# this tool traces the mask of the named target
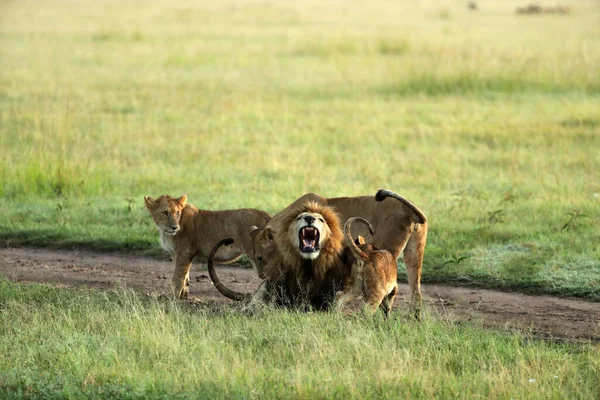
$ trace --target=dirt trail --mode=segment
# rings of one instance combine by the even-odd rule
[[[479,321],[486,327],[501,329],[519,329],[527,331],[536,337],[547,339],[600,342],[600,303],[546,296],[538,296],[429,284],[422,287],[425,306],[430,312],[444,316],[456,321]],[[105,290],[123,283],[142,293],[163,294],[170,293],[170,277],[174,266],[166,257],[164,261],[141,257],[74,251],[61,251],[19,248],[15,249],[0,249],[0,276],[18,282],[41,282],[65,286],[84,286]],[[190,290],[191,301],[202,302],[230,302],[213,287],[203,264],[195,264],[190,274],[191,281]],[[231,288],[241,291],[251,291],[257,287],[259,280],[253,270],[237,266],[219,267],[220,278]],[[400,293],[396,301],[396,306],[407,307],[408,285],[400,285]]]

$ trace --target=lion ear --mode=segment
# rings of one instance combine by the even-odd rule
[[[270,241],[271,241],[274,239],[275,235],[275,233],[271,225],[267,225],[264,229],[264,234],[266,238]]]
[[[255,238],[258,233],[260,229],[256,226],[254,224],[250,229],[249,235],[251,239],[251,240],[255,240]]]
[[[358,245],[362,245],[366,243],[364,238],[361,236],[359,234],[355,241],[356,244]]]
[[[269,225],[266,225],[262,230],[256,226],[252,226],[249,235],[253,241],[258,239],[258,237],[261,241],[264,237],[264,240],[271,241],[274,239],[274,232],[273,228]]]
[[[180,197],[176,199],[176,200],[180,207],[184,208],[187,202],[187,196],[185,194]]]
[[[144,196],[144,198],[145,206],[150,210],[154,208],[156,204],[156,201],[149,196]]]

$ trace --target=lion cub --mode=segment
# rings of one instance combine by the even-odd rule
[[[390,315],[392,305],[398,291],[397,278],[397,266],[395,258],[389,251],[376,248],[371,244],[366,244],[360,235],[356,244],[351,237],[351,226],[354,221],[358,221],[367,225],[372,235],[374,234],[372,226],[366,219],[358,217],[349,218],[344,227],[344,238],[355,259],[352,265],[351,275],[344,290],[336,293],[335,305],[337,310],[341,309],[346,302],[362,296],[366,304],[365,308],[372,314],[380,307],[386,318]]]
[[[233,238],[236,243],[221,248],[215,257],[216,261],[223,263],[229,263],[238,259],[244,253],[249,255],[252,248],[251,239],[249,235],[252,226],[258,226],[263,229],[270,219],[270,215],[263,211],[255,209],[243,209],[212,211],[199,209],[188,203],[186,194],[176,199],[165,194],[156,199],[146,196],[144,198],[146,207],[150,213],[159,231],[161,246],[172,255],[175,265],[172,281],[176,297],[186,299],[189,292],[189,272],[193,258],[207,259],[214,244],[224,238]]]

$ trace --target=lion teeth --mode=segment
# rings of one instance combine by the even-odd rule
[[[309,240],[303,239],[303,243],[304,247],[307,247],[314,248],[316,243],[315,242],[317,241],[313,240]]]
[[[316,229],[311,227],[304,227],[303,229],[302,227],[301,234],[302,238],[309,237],[314,237],[316,234]]]

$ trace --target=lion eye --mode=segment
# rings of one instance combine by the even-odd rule
[[[162,214],[166,216],[168,216],[168,211],[163,211]]]
[[[302,216],[301,216],[297,218],[296,217],[296,221],[298,221],[302,219]]]
[[[176,214],[176,216],[179,216],[180,215],[180,211],[177,211]]]
[[[324,222],[326,221],[322,218],[317,218],[320,220],[318,221]]]

